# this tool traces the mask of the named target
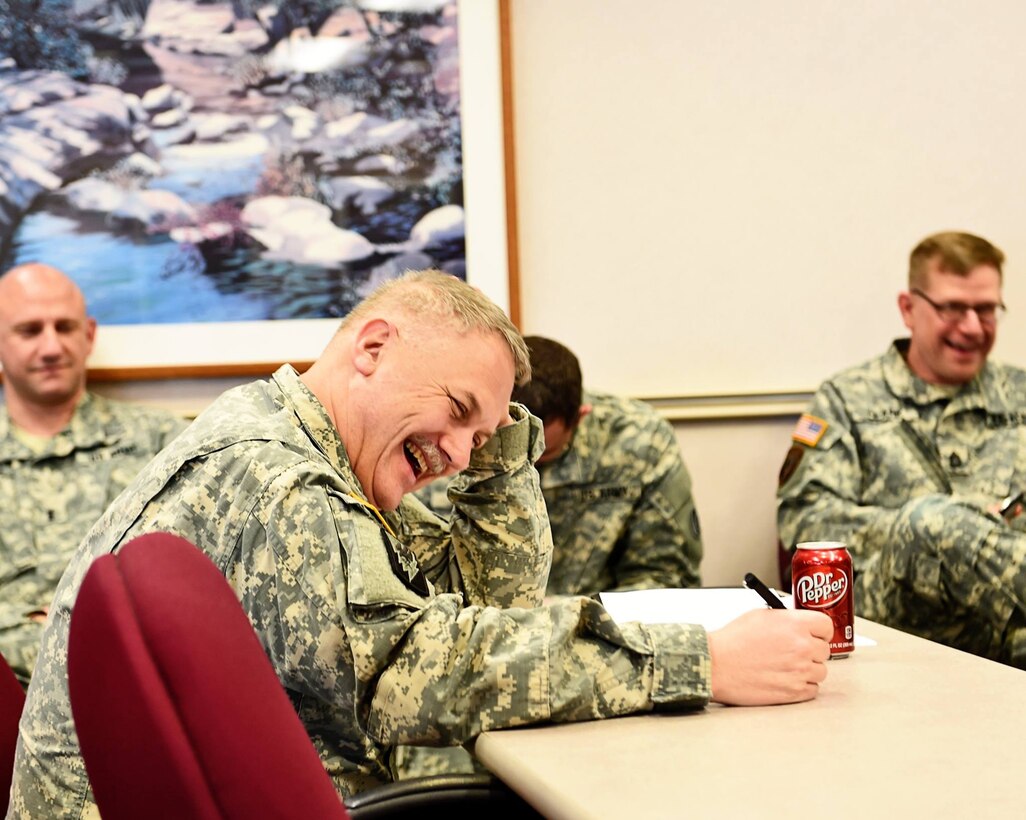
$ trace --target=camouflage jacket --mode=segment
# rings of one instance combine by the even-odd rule
[[[458,744],[484,730],[547,721],[573,721],[667,707],[699,707],[709,698],[709,658],[705,630],[681,625],[616,625],[594,600],[572,597],[539,609],[552,546],[532,461],[542,446],[539,422],[518,405],[510,406],[517,423],[502,429],[479,451],[452,490],[457,510],[449,526],[409,496],[396,513],[379,513],[366,503],[334,425],[291,367],[285,366],[270,380],[230,390],[211,405],[183,435],[144,471],[90,532],[60,583],[26,704],[16,761],[11,812],[14,817],[77,817],[91,798],[74,731],[66,691],[66,642],[72,602],[91,559],[147,531],[171,531],[196,543],[224,570],[338,790],[347,794],[388,778],[388,752],[396,743]]]
[[[672,426],[644,402],[590,391],[583,400],[593,408],[577,427],[570,449],[561,457],[538,467],[555,546],[547,590],[551,594],[591,594],[605,590],[699,586],[702,546],[698,516],[691,490],[691,482]]]
[[[83,537],[117,495],[130,483],[141,468],[187,425],[185,420],[168,412],[84,393],[68,426],[51,439],[40,453],[35,451],[15,437],[6,407],[0,407],[0,652],[26,684],[35,662],[42,625],[29,619],[28,615],[49,605],[65,567]]]
[[[837,540],[847,543],[854,559],[856,610],[863,616],[992,657],[1002,629],[1014,607],[1023,607],[1021,559],[1024,555],[1026,515],[1008,525],[988,510],[1012,491],[1026,487],[1026,371],[990,361],[973,381],[961,386],[932,385],[915,377],[903,359],[908,340],[897,340],[885,355],[840,373],[823,384],[795,429],[792,446],[781,470],[778,498],[778,526],[782,544],[789,548],[800,541]]]
[[[702,546],[698,515],[691,491],[691,481],[671,425],[643,402],[589,391],[583,399],[593,407],[576,429],[570,449],[558,459],[537,466],[552,531],[553,559],[547,589],[548,594],[593,594],[608,590],[699,586]],[[417,493],[421,500],[441,515],[452,509],[446,497],[446,482],[440,480]]]

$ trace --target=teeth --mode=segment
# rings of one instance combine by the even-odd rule
[[[422,437],[412,437],[406,444],[406,449],[416,461],[419,468],[417,476],[427,472],[433,475],[440,475],[444,469],[444,464],[439,451],[431,441]]]
[[[426,467],[422,454],[419,450],[414,448],[411,444],[405,442],[404,447],[406,452],[411,459],[415,462],[416,466],[415,472],[418,478],[425,471]]]

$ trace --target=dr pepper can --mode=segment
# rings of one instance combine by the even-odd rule
[[[854,650],[854,613],[852,560],[844,542],[799,542],[792,561],[792,590],[795,608],[824,611],[833,619],[834,631],[830,644],[831,659],[845,657]]]

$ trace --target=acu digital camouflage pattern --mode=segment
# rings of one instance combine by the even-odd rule
[[[27,683],[35,661],[43,626],[27,616],[49,605],[61,575],[79,543],[114,498],[128,485],[142,467],[188,424],[185,420],[165,411],[112,400],[86,393],[78,404],[69,426],[48,441],[38,452],[15,437],[6,407],[0,408],[0,652],[23,682]]]
[[[582,400],[593,407],[576,428],[571,448],[560,458],[538,466],[555,547],[548,585],[548,594],[591,594],[607,590],[690,587],[699,586],[702,551],[699,522],[691,491],[691,481],[672,427],[649,406],[639,401],[606,394],[587,392]]]
[[[700,564],[703,552],[698,515],[691,492],[691,481],[671,425],[643,402],[605,394],[585,393],[583,401],[593,407],[576,429],[571,448],[558,459],[537,466],[551,526],[554,549],[547,594],[591,594],[611,590],[691,587],[700,585]],[[441,515],[452,509],[446,497],[446,481],[435,482],[417,493],[419,498]]]
[[[502,429],[480,450],[452,490],[457,510],[450,528],[410,496],[397,514],[380,514],[360,500],[361,490],[336,431],[325,412],[288,365],[271,379],[226,392],[144,471],[90,532],[59,585],[22,719],[9,817],[79,817],[84,808],[94,810],[71,719],[66,682],[66,642],[72,602],[91,559],[149,531],[170,531],[195,542],[222,569],[239,598],[328,771],[343,795],[388,779],[389,750],[397,743],[458,744],[487,729],[547,721],[581,720],[659,708],[700,707],[709,698],[709,659],[705,631],[697,627],[616,625],[596,602],[580,597],[539,609],[552,546],[532,460],[541,448],[540,423],[519,406],[510,406],[517,423]]]
[[[931,385],[915,377],[902,359],[908,340],[898,340],[884,356],[841,373],[822,385],[807,412],[826,421],[828,426],[815,448],[795,442],[782,472],[778,498],[778,524],[782,543],[789,547],[801,541],[836,540],[849,544],[855,571],[855,605],[861,616],[997,660],[1026,667],[1026,534],[1026,515],[1007,523],[988,510],[1013,491],[1026,487],[1026,371],[992,362],[972,381],[960,387]]]

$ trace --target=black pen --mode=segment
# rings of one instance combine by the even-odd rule
[[[787,608],[782,600],[777,596],[756,576],[750,572],[744,576],[744,585],[760,595],[770,608],[783,609]]]

